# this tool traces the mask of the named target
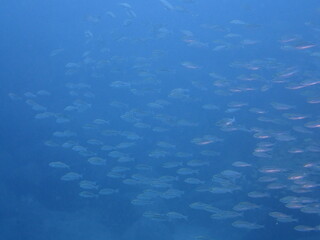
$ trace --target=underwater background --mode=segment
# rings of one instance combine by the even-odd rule
[[[0,131],[0,240],[182,240],[267,240],[272,239],[311,240],[320,238],[320,49],[320,5],[318,1],[282,0],[277,1],[229,0],[117,0],[20,1],[1,0],[0,13],[0,67]]]

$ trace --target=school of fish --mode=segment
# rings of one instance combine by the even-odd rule
[[[319,26],[306,22],[303,27],[311,34],[306,37],[300,34],[283,36],[276,41],[255,37],[254,31],[263,31],[263,27],[235,18],[221,25],[199,23],[198,28],[177,29],[174,25],[153,25],[149,31],[142,32],[146,24],[139,20],[142,11],[135,8],[134,4],[122,2],[101,17],[91,16],[87,19],[89,24],[83,35],[83,49],[78,58],[67,61],[61,57],[69,49],[59,48],[52,50],[48,57],[64,68],[65,85],[57,85],[58,90],[29,89],[22,93],[12,92],[7,95],[17,104],[24,102],[34,114],[33,120],[54,129],[43,143],[49,154],[55,151],[65,153],[66,157],[46,163],[58,181],[63,181],[78,189],[79,197],[93,202],[102,198],[107,202],[122,197],[131,203],[133,208],[140,208],[141,216],[152,221],[165,222],[190,221],[203,216],[214,225],[218,221],[224,222],[226,227],[259,231],[266,228],[262,219],[268,218],[281,226],[288,225],[292,230],[302,232],[320,232],[320,71]],[[154,1],[165,14],[177,15],[190,14],[182,8],[166,0]],[[269,44],[277,49],[278,57],[255,55],[258,48],[263,48]],[[101,33],[96,26],[104,20],[114,21],[114,28]],[[317,219],[312,225],[299,218],[300,214]],[[176,44],[177,52],[167,51],[167,45],[174,40]],[[141,29],[140,38],[129,34],[135,29]],[[194,239],[211,239],[205,236],[195,236]],[[127,188],[136,194],[126,195]],[[200,30],[208,33],[196,35]],[[167,206],[168,211],[163,211],[163,205]],[[112,45],[122,50],[113,50]],[[114,182],[120,183],[115,188]]]

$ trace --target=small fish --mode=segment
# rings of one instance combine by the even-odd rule
[[[104,188],[100,190],[99,193],[101,195],[110,195],[116,193],[120,192],[119,191],[118,189]]]
[[[61,180],[66,181],[73,181],[78,180],[82,178],[82,175],[74,172],[70,172],[66,174],[61,177]]]
[[[90,157],[88,160],[89,163],[93,165],[99,165],[97,166],[106,165],[106,160],[102,158],[98,157]]]
[[[88,191],[83,191],[79,193],[79,197],[80,196],[84,198],[97,198],[98,196],[98,195]]]
[[[188,168],[179,168],[177,171],[178,174],[183,175],[187,175],[198,174],[199,172],[199,170],[192,169]]]
[[[169,212],[165,215],[170,219],[168,220],[174,220],[179,219],[188,220],[188,217],[180,213],[176,212]]]
[[[62,162],[50,162],[49,165],[50,167],[55,168],[70,168],[68,165]]]

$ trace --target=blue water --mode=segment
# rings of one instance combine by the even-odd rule
[[[320,5],[316,0],[304,1],[169,0],[87,1],[83,0],[55,1],[13,1],[3,0],[0,9],[0,67],[0,118],[0,190],[0,240],[107,240],[157,240],[270,239],[311,240],[320,238],[320,165],[319,161],[320,143],[319,131],[320,121],[319,67]],[[224,211],[235,211],[234,206],[242,202],[249,202],[258,207],[252,209],[236,211],[240,216],[228,219],[212,219],[210,215]],[[274,183],[282,185],[275,189],[258,179],[263,176],[275,177]],[[198,210],[189,206],[199,201],[219,210]],[[80,174],[80,178],[69,181],[60,180],[68,171]],[[288,196],[296,197],[290,203],[303,205],[298,208],[290,208],[281,199]],[[141,193],[151,191],[156,195],[137,205]],[[166,190],[180,190],[184,194],[169,199],[165,197]],[[286,223],[269,215],[271,211],[287,214]],[[252,198],[247,195],[254,191],[264,192],[268,197]],[[98,193],[102,188],[110,188],[117,191],[107,196]],[[89,189],[80,187],[84,180],[97,184]],[[105,162],[99,165],[90,163],[92,157],[102,158]],[[185,183],[186,178],[200,179],[200,184]],[[280,171],[272,174],[262,171],[268,166]],[[130,159],[126,161],[111,155],[119,152]],[[171,168],[162,167],[169,162],[178,162],[178,166]],[[51,162],[65,163],[67,167],[52,167]],[[235,167],[237,161],[248,163],[249,167]],[[239,176],[227,176],[226,170],[236,171]],[[273,144],[261,150],[258,145],[266,142]],[[173,181],[158,180],[164,176],[175,177]],[[61,132],[72,132],[70,136],[56,137]],[[196,166],[191,164],[192,159],[205,162]],[[187,174],[178,173],[185,168],[194,172]],[[131,147],[121,148],[120,143],[131,143]],[[223,188],[224,193],[213,192],[216,187]],[[84,151],[75,151],[75,146],[84,147]],[[99,140],[98,144],[90,144],[87,140]],[[101,150],[101,146],[109,146],[110,150]],[[182,214],[173,218],[172,212]],[[100,124],[96,120],[107,121]]]

